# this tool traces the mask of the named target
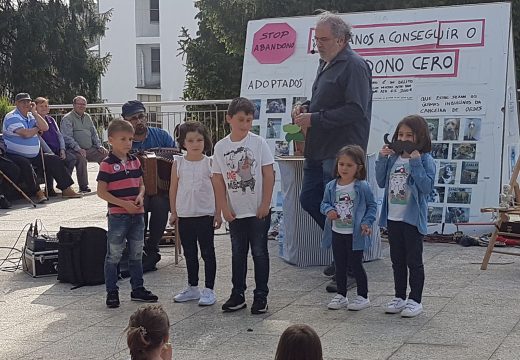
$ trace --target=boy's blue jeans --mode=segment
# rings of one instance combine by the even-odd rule
[[[108,214],[108,221],[107,246],[107,252],[104,265],[105,283],[107,292],[111,291],[118,290],[117,282],[118,278],[118,265],[122,256],[123,251],[125,248],[125,239],[128,244],[129,254],[129,259],[128,263],[132,290],[143,287],[143,277],[142,258],[144,239],[144,214]]]
[[[267,243],[266,226],[267,217],[262,219],[255,217],[248,217],[233,220],[229,225],[232,248],[232,293],[238,295],[243,295],[246,288],[247,262],[249,249],[250,245],[253,259],[256,286],[254,293],[254,298],[267,298],[269,290],[268,283],[270,263]]]

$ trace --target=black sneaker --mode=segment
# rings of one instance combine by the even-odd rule
[[[240,295],[232,294],[228,300],[222,305],[222,310],[225,312],[232,312],[246,308],[247,304],[246,306],[244,295]]]
[[[268,309],[267,300],[266,298],[255,298],[251,307],[251,313],[254,314],[262,314],[266,313]]]
[[[333,262],[332,264],[325,268],[323,272],[324,275],[329,277],[334,275],[335,273],[335,265]]]
[[[335,278],[328,283],[326,287],[326,291],[329,293],[337,293],[337,284],[335,280]]]
[[[7,209],[11,207],[11,203],[9,201],[4,195],[0,195],[0,208],[5,209]]]
[[[106,300],[106,304],[108,308],[116,308],[120,306],[120,302],[118,292],[119,291],[115,290],[113,291],[109,291],[107,294]]]
[[[131,292],[131,299],[132,301],[151,302],[156,302],[158,301],[158,297],[151,292],[142,287],[136,289]]]

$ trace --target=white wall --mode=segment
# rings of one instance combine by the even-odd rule
[[[107,25],[107,30],[105,36],[100,43],[100,50],[101,54],[111,53],[112,59],[104,76],[101,81],[101,97],[107,102],[124,102],[128,100],[137,98],[137,94],[145,94],[160,95],[163,101],[181,100],[185,79],[184,61],[178,54],[178,37],[183,26],[189,29],[191,36],[195,37],[197,29],[197,22],[194,18],[198,10],[194,6],[194,0],[160,0],[160,37],[136,37],[135,0],[99,0],[100,13],[113,8],[111,20]],[[136,45],[143,44],[154,44],[159,42],[161,50],[161,89],[136,89],[137,81]],[[165,106],[162,111],[171,111]]]

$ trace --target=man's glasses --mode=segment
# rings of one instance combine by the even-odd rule
[[[127,119],[127,120],[131,122],[140,121],[145,121],[146,119],[146,115],[145,113],[142,113],[135,115]]]

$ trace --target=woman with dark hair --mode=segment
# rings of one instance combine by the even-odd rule
[[[320,338],[314,330],[310,326],[303,324],[294,324],[296,325],[289,326],[283,333],[280,338],[275,356],[275,360],[323,360],[322,350]]]

